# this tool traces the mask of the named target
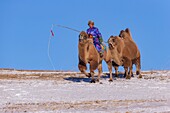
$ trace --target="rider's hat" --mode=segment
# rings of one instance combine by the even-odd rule
[[[93,26],[94,24],[94,22],[90,20],[88,21],[88,25],[92,24]]]

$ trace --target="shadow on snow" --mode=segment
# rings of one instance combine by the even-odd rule
[[[90,82],[91,80],[91,78],[85,77],[67,77],[69,78],[65,78],[65,80],[75,82]],[[112,74],[114,80],[116,80],[116,78],[120,78],[124,79],[124,77],[125,79],[124,74],[120,74],[122,73],[118,74],[118,77],[115,77],[115,74]],[[104,79],[105,80],[110,78],[110,74],[108,73],[105,74],[107,75],[103,75],[102,74],[101,79]],[[94,77],[97,78],[97,76]]]

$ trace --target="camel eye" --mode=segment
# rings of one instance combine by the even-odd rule
[[[115,39],[112,39],[113,42],[115,42]]]
[[[83,39],[83,36],[81,35],[80,34],[79,39]]]

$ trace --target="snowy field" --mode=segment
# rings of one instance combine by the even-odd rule
[[[138,79],[135,74],[135,77],[129,80],[122,78],[117,78],[112,82],[108,82],[109,77],[105,72],[101,79],[101,83],[89,83],[90,79],[81,74],[77,72],[37,71],[16,70],[0,69],[0,113],[21,113],[25,112],[38,113],[63,113],[68,112],[73,113],[78,112],[87,113],[91,112],[92,113],[140,113],[170,113],[170,71],[148,71],[142,72],[143,76],[143,79]]]

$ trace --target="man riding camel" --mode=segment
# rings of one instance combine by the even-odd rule
[[[87,29],[87,33],[89,36],[89,38],[93,38],[93,42],[95,47],[99,53],[102,58],[103,54],[103,53],[101,45],[103,44],[103,41],[102,36],[97,27],[94,27],[94,22],[93,21],[89,21],[88,24],[89,28]]]

